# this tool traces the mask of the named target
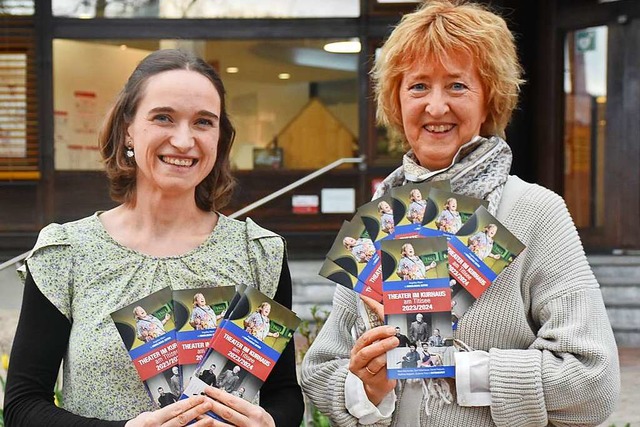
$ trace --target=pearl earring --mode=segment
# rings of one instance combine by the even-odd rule
[[[134,153],[132,145],[132,141],[133,140],[129,139],[127,141],[127,148],[125,154],[127,158],[132,158],[134,157]]]

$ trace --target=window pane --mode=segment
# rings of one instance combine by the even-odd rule
[[[358,135],[357,54],[331,54],[322,49],[327,40],[254,40],[232,41],[197,40],[187,41],[165,40],[96,42],[68,40],[54,40],[55,169],[102,169],[96,149],[97,133],[103,116],[135,65],[154,49],[178,47],[195,51],[219,70],[226,87],[229,113],[237,131],[232,156],[232,165],[237,169],[270,168],[317,169],[339,158],[356,155]],[[123,64],[116,69],[110,67],[114,63]]]
[[[604,202],[604,166],[606,121],[605,116],[607,96],[606,88],[607,40],[607,26],[601,26],[582,29],[568,33],[565,42],[565,115],[564,138],[564,197],[578,228],[603,227],[605,210]]]
[[[0,157],[25,158],[27,153],[27,143],[26,120],[27,106],[26,83],[27,55],[20,53],[0,53]]]
[[[4,15],[25,16],[29,16],[34,14],[34,4],[33,0],[2,0],[0,3],[0,14]]]
[[[112,17],[126,18],[131,17],[186,18],[298,18],[321,17],[358,17],[360,13],[359,0],[324,0],[320,1],[298,0],[192,0],[52,0],[53,15],[83,18]]]

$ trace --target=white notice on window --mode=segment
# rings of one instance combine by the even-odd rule
[[[351,213],[355,212],[355,189],[351,188],[326,188],[321,190],[321,213]]]

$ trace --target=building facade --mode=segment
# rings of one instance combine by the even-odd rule
[[[370,199],[373,185],[399,164],[403,147],[375,123],[369,71],[377,49],[403,14],[416,7],[417,2],[396,2],[385,0],[248,0],[244,1],[158,0],[0,0],[0,214],[0,261],[30,249],[40,228],[49,223],[70,221],[113,206],[95,146],[101,119],[136,63],[151,51],[171,46],[194,50],[218,69],[227,88],[230,113],[238,132],[232,155],[238,187],[231,205],[222,211],[229,214],[340,158],[364,156],[361,164],[341,166],[248,214],[259,223],[286,236],[291,257],[324,256],[342,222],[354,215],[349,209]],[[640,2],[633,0],[495,0],[490,5],[504,16],[515,35],[527,82],[506,137],[514,152],[512,173],[552,189],[565,197],[588,252],[635,251],[640,249],[640,58]],[[328,44],[338,42],[355,42],[356,49],[337,53]]]

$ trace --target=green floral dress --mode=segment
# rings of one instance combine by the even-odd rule
[[[248,218],[245,223],[221,215],[215,228],[206,241],[197,248],[181,256],[155,257],[142,254],[119,244],[104,229],[98,217],[99,212],[89,217],[65,224],[50,224],[41,231],[36,244],[26,263],[33,278],[39,289],[72,324],[67,352],[63,362],[63,400],[65,409],[79,415],[107,420],[130,419],[145,411],[154,409],[111,318],[111,313],[167,286],[177,289],[238,284],[254,286],[270,297],[274,296],[279,281],[284,253],[284,242],[281,237],[260,227]]]

